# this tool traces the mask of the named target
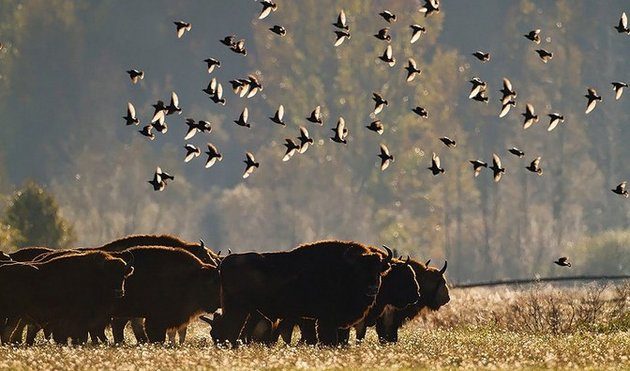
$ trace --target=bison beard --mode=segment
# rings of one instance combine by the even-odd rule
[[[287,252],[233,254],[224,258],[220,266],[222,315],[213,322],[212,336],[215,342],[222,343],[226,341],[235,346],[249,316],[256,311],[274,321],[279,318],[309,318],[317,321],[317,331],[321,343],[325,345],[337,345],[337,328],[351,326],[361,320],[373,304],[381,283],[381,276],[389,270],[391,255],[386,257],[357,242],[323,241],[300,246]]]

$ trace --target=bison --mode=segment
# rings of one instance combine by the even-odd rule
[[[234,347],[250,314],[257,312],[274,321],[280,318],[308,318],[316,320],[318,337],[323,345],[336,345],[338,341],[337,329],[354,325],[362,319],[373,304],[381,284],[381,277],[389,271],[392,255],[391,250],[384,256],[357,242],[323,241],[299,246],[286,252],[231,254],[224,258],[220,266],[222,316],[214,320],[211,334],[216,343],[229,342]]]

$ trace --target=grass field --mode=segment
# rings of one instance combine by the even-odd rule
[[[0,347],[0,369],[186,369],[217,368],[225,369],[362,368],[374,369],[395,368],[461,368],[476,369],[555,368],[630,369],[630,315],[628,311],[630,284],[603,289],[594,287],[580,289],[540,287],[524,290],[494,289],[452,290],[452,302],[438,312],[428,313],[409,324],[402,330],[399,344],[380,346],[373,331],[369,331],[367,340],[363,344],[335,349],[322,349],[315,347],[278,345],[274,347],[254,346],[242,347],[236,350],[218,349],[211,344],[207,327],[197,322],[191,330],[189,342],[182,346],[107,346],[61,347],[41,341],[34,347]]]

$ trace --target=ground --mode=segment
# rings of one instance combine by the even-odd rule
[[[210,342],[208,328],[202,323],[195,323],[191,330],[189,342],[182,346],[106,346],[60,347],[40,340],[35,347],[0,347],[0,369],[199,369],[204,368],[243,369],[348,368],[352,369],[421,368],[512,369],[527,368],[630,369],[630,338],[627,287],[620,289],[607,288],[573,289],[548,287],[543,289],[513,290],[503,289],[453,290],[451,303],[438,312],[428,313],[407,325],[403,330],[398,344],[384,346],[379,344],[372,329],[363,344],[337,349],[321,349],[316,347],[277,345],[273,347],[250,346],[232,350],[215,348]],[[579,321],[588,317],[588,323]]]

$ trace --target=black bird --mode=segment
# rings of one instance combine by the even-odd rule
[[[269,28],[270,31],[280,36],[285,36],[287,32],[285,28],[283,26],[277,25],[272,26],[274,27]]]
[[[628,84],[624,82],[612,82],[613,89],[615,92],[615,99],[618,100],[620,99],[623,93],[623,89],[628,87]]]
[[[389,23],[392,23],[396,21],[397,19],[396,15],[392,13],[392,12],[388,10],[385,10],[378,14],[382,17]]]
[[[173,176],[166,172],[162,170],[158,167],[157,169],[159,172],[163,181],[165,182],[168,180],[174,180],[174,176]]]
[[[554,261],[555,264],[559,266],[570,267],[571,267],[571,263],[569,262],[567,257],[559,257],[557,261]]]
[[[250,84],[249,80],[245,79],[234,79],[236,80],[231,80],[229,81],[232,86],[232,89],[235,94],[240,96],[241,98],[246,96],[249,92],[251,87]]]
[[[216,94],[217,87],[218,83],[216,79],[217,78],[212,78],[206,88],[202,89],[203,92],[210,96]]]
[[[334,26],[341,29],[348,30],[349,28],[347,24],[346,16],[344,10],[342,9],[339,14],[336,22],[332,24],[334,25]]]
[[[156,169],[156,171],[152,179],[147,182],[152,185],[154,191],[160,191],[160,192],[164,190],[166,186],[166,183],[162,180],[161,176],[158,172]],[[157,169],[159,170],[159,166]]]
[[[553,58],[553,53],[543,49],[537,49],[536,51],[538,54],[543,63],[547,63],[549,61]]]
[[[390,163],[394,161],[394,156],[390,154],[389,150],[388,149],[385,144],[380,144],[380,152],[378,156],[381,160],[381,168],[380,166],[381,172],[385,170],[389,167]]]
[[[623,196],[626,198],[630,197],[630,195],[627,189],[627,183],[628,182],[624,181],[622,182],[615,187],[617,188],[612,189],[612,193],[613,192],[621,196]]]
[[[516,106],[516,102],[514,100],[510,100],[507,102],[503,103],[502,108],[499,114],[499,118],[501,118],[505,116],[510,111],[510,107],[514,107]]]
[[[372,121],[368,126],[367,124],[366,128],[379,134],[380,135],[382,135],[384,131],[384,127],[380,120],[374,120],[376,121]]]
[[[295,153],[297,151],[301,148],[300,147],[293,139],[289,138],[285,138],[285,141],[284,146],[287,148],[283,158],[282,159],[283,163],[289,160]]]
[[[284,107],[281,103],[278,108],[273,117],[269,117],[270,120],[275,123],[284,126],[286,126],[286,124],[283,120],[284,112]]]
[[[514,155],[520,158],[524,157],[525,153],[516,147],[511,147],[513,148],[508,149],[509,152]]]
[[[517,93],[516,92],[513,88],[511,83],[509,79],[505,78],[503,78],[503,88],[499,91],[501,92],[503,96],[501,100],[503,105],[504,105],[511,100],[515,99],[517,97]]]
[[[618,25],[614,27],[618,32],[619,33],[625,33],[630,35],[630,29],[628,26],[628,21],[627,16],[625,12],[622,12]]]
[[[485,90],[483,90],[479,92],[479,93],[472,97],[473,100],[481,102],[488,103],[489,99],[489,97],[485,95]]]
[[[188,140],[195,136],[196,134],[199,130],[196,123],[194,119],[190,118],[186,118],[185,123],[188,127],[188,129],[186,135],[185,134],[184,140]]]
[[[470,92],[468,98],[471,99],[476,96],[481,92],[485,91],[487,87],[487,83],[477,77],[473,77],[469,82],[473,85]]]
[[[374,111],[373,109],[373,114],[376,115],[380,113],[383,110],[384,106],[388,106],[388,101],[385,99],[378,93],[373,92],[373,96],[372,99],[374,100],[375,104]]]
[[[450,138],[445,136],[438,139],[444,144],[444,145],[450,148],[455,148],[456,146],[456,141],[451,139]]]
[[[552,113],[547,115],[550,119],[550,122],[547,131],[551,131],[554,130],[557,125],[564,122],[564,116],[558,113]]]
[[[217,161],[222,161],[223,156],[222,156],[214,145],[210,143],[207,143],[207,145],[208,151],[204,152],[208,155],[208,158],[205,165],[205,168],[209,168],[213,166],[216,162]]]
[[[144,71],[133,69],[126,71],[128,74],[133,84],[136,84],[138,81],[143,79],[144,77]]]
[[[251,98],[256,95],[258,91],[262,91],[264,89],[262,84],[259,81],[254,75],[248,75],[247,82],[248,80],[249,87],[249,91],[247,95],[247,98]]]
[[[176,25],[177,37],[180,38],[183,36],[186,31],[190,31],[192,26],[191,27],[191,23],[186,22],[182,21],[175,21],[174,24]]]
[[[162,134],[166,134],[168,130],[168,126],[166,122],[165,121],[165,117],[163,114],[159,116],[158,117],[157,121],[151,123],[151,124],[155,130],[156,130]]]
[[[277,4],[270,0],[261,0],[260,3],[262,5],[262,9],[260,14],[259,15],[258,19],[263,19],[267,17],[272,11],[276,11],[277,9]]]
[[[428,118],[428,112],[425,108],[418,106],[414,108],[413,107],[412,111],[422,118]]]
[[[201,120],[200,119],[197,123],[197,128],[200,132],[204,132],[211,133],[212,131],[211,123],[207,121]]]
[[[481,51],[477,51],[472,54],[474,56],[483,63],[488,62],[490,59],[490,53]]]
[[[186,163],[190,161],[194,158],[199,156],[201,154],[201,150],[197,147],[192,144],[187,144],[183,147],[186,149],[186,155],[184,160]]]
[[[312,111],[310,116],[306,118],[309,122],[320,124],[318,125],[323,126],[323,124],[321,112],[321,108],[318,104],[318,107],[317,105],[313,111]]]
[[[243,54],[241,55],[245,56],[247,55],[247,51],[245,47],[245,41],[246,40],[242,39],[238,41],[231,46],[230,45],[230,49],[234,52],[238,54]]]
[[[526,111],[521,115],[524,116],[523,130],[528,128],[535,123],[537,123],[539,119],[537,115],[535,115],[535,111],[533,106],[532,105],[528,103],[526,106]]]
[[[505,172],[505,168],[502,167],[501,159],[499,157],[496,153],[494,154],[493,155],[493,163],[491,167],[489,168],[493,170],[493,177],[495,182],[499,182],[500,181],[502,176]]]
[[[346,39],[350,39],[352,37],[351,36],[348,30],[335,30],[336,38],[334,45],[336,47],[342,44]]]
[[[410,27],[412,31],[412,35],[410,41],[411,44],[415,43],[422,35],[422,34],[426,33],[426,28],[416,24],[413,24],[408,27]]]
[[[602,101],[602,97],[598,95],[597,94],[596,90],[592,88],[588,88],[587,91],[587,95],[584,96],[588,99],[587,106],[585,113],[587,114],[589,113],[595,108],[597,101]]]
[[[252,126],[247,122],[248,120],[248,109],[249,108],[245,107],[237,120],[234,120],[234,121],[237,125],[249,128]]]
[[[418,68],[416,62],[413,58],[409,58],[408,61],[408,66],[404,68],[407,70],[407,76],[406,81],[409,82],[413,81],[416,76],[416,75],[420,75],[422,72],[422,70]]]
[[[537,43],[535,44],[540,44],[541,40],[540,34],[541,30],[540,29],[536,29],[529,32],[529,33],[524,35],[524,37],[525,37],[531,41]]]
[[[173,91],[171,95],[170,103],[169,105],[165,107],[166,111],[166,115],[170,115],[174,113],[176,113],[181,114],[182,110],[179,106],[179,102],[177,94]]]
[[[254,155],[250,152],[246,152],[246,160],[243,161],[246,165],[246,166],[245,170],[242,176],[244,179],[249,177],[260,164],[256,161]]]
[[[445,172],[445,169],[441,168],[440,165],[440,159],[438,155],[437,156],[435,152],[433,152],[431,166],[427,168],[432,171],[432,173],[434,176]]]
[[[215,68],[220,68],[221,66],[221,64],[219,60],[212,58],[208,58],[203,61],[207,64],[207,67],[208,73],[212,73],[213,72]]]
[[[314,142],[312,138],[310,138],[308,130],[304,127],[300,125],[300,135],[297,139],[300,141],[300,145],[299,152],[301,153],[305,153],[309,146],[313,144]]]
[[[223,44],[229,47],[232,47],[236,42],[236,35],[229,35],[227,36],[226,36],[222,39],[219,41]]]
[[[151,122],[159,121],[160,117],[164,117],[167,111],[167,109],[163,101],[158,99],[157,103],[152,105],[153,108],[154,106],[154,113],[152,117]]]
[[[380,60],[386,63],[391,67],[395,66],[396,60],[393,56],[392,48],[391,45],[387,45],[387,46],[382,56],[379,57]]]
[[[439,5],[440,7],[440,1],[438,0],[425,0],[425,5],[419,9],[419,12],[424,13],[425,17],[427,17],[435,12],[436,14],[440,12]]]
[[[337,143],[347,144],[347,140],[346,138],[348,134],[348,130],[345,125],[345,121],[343,117],[339,117],[336,127],[331,129],[334,133],[334,136],[330,138],[333,141]]]
[[[537,173],[539,176],[543,175],[543,170],[540,166],[541,157],[540,156],[536,158],[525,168],[531,172]]]
[[[133,125],[138,125],[140,122],[138,118],[136,117],[136,113],[135,108],[131,102],[128,102],[127,112],[126,116],[122,116],[126,121],[126,126]]]
[[[223,90],[221,82],[216,84],[216,89],[214,93],[215,94],[210,95],[210,98],[214,103],[219,104],[225,106],[226,102],[226,100],[223,96]]]
[[[474,177],[478,177],[483,167],[487,168],[488,166],[489,165],[485,162],[480,160],[470,160],[469,162],[473,165],[474,175]]]
[[[143,136],[147,137],[151,140],[153,140],[155,139],[155,135],[152,131],[153,129],[152,125],[146,125],[140,130],[139,131]]]
[[[385,27],[387,28],[380,29],[377,34],[374,35],[377,39],[389,42],[391,42],[391,36],[389,33],[390,29],[389,27]]]

